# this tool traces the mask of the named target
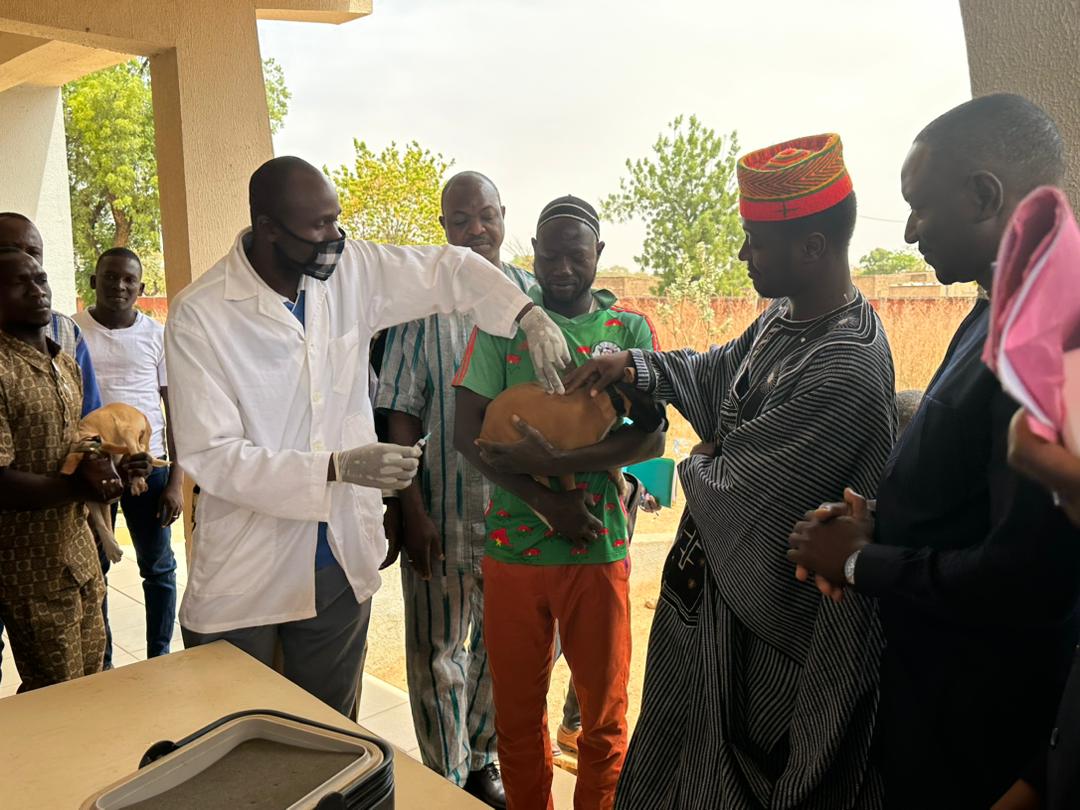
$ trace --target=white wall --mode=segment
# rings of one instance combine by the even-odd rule
[[[45,263],[53,293],[53,309],[66,313],[74,312],[76,299],[73,249],[64,126],[59,88],[19,86],[0,93],[0,211],[15,211],[31,217],[43,235]]]
[[[1076,0],[960,0],[967,42],[972,92],[976,95],[1005,91],[1022,94],[1039,104],[1055,119],[1066,142],[1068,166],[1066,185],[1074,207],[1080,210],[1080,2]]]

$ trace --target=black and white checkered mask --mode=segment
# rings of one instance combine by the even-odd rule
[[[328,280],[333,273],[339,261],[344,249],[347,237],[344,231],[338,226],[339,237],[333,240],[317,241],[308,240],[295,234],[282,223],[277,223],[294,240],[310,246],[312,250],[309,258],[304,261],[298,261],[287,254],[275,243],[274,248],[280,260],[304,274],[323,281]]]

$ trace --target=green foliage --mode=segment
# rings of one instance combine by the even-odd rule
[[[148,296],[165,293],[152,101],[148,60],[140,58],[88,75],[62,88],[66,136],[77,290],[85,302],[93,299],[88,284],[98,255],[110,247],[125,246],[141,256]],[[272,133],[279,130],[287,113],[290,96],[280,65],[268,59],[263,65]]]
[[[526,271],[530,273],[534,273],[534,254],[515,254],[510,257],[508,263],[515,267]]]
[[[502,249],[504,260],[516,267],[527,271],[531,273],[534,271],[534,256],[530,242],[522,243],[517,237],[511,237],[509,242],[505,242]],[[509,259],[505,258],[509,254]]]
[[[598,276],[623,276],[630,275],[634,272],[627,267],[619,265],[612,265],[605,268],[600,268],[597,273]]]
[[[266,92],[271,134],[275,136],[281,129],[288,112],[288,106],[292,96],[285,82],[284,71],[278,62],[272,58],[266,58],[262,62],[263,75]]]
[[[63,94],[73,233],[77,270],[77,287],[81,298],[91,300],[88,281],[98,255],[111,246],[127,246],[141,255],[148,289],[161,285],[160,218],[154,142],[153,113],[147,60],[135,60],[89,75],[64,87]]]
[[[342,209],[340,222],[351,237],[387,244],[445,244],[445,235],[438,221],[441,210],[441,192],[444,175],[453,163],[411,141],[402,151],[394,142],[377,154],[362,141],[354,139],[355,158],[353,168],[343,165],[333,170],[324,167],[324,171],[337,187]]]
[[[625,163],[629,175],[620,180],[619,191],[601,201],[601,216],[620,223],[635,218],[645,221],[646,231],[642,255],[635,258],[644,269],[654,271],[659,279],[657,293],[702,297],[746,294],[751,286],[738,256],[743,237],[739,215],[736,164],[739,149],[737,131],[723,137],[701,123],[696,116],[678,117],[667,126],[671,133],[662,133],[652,147],[653,156]]]
[[[907,273],[925,272],[930,269],[921,256],[911,249],[897,250],[890,250],[878,247],[872,250],[860,259],[858,265],[860,275],[889,275]]]

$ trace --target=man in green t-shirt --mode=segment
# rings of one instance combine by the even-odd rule
[[[484,633],[492,674],[500,764],[509,805],[518,808],[550,808],[551,752],[545,716],[556,620],[581,707],[582,723],[575,805],[603,810],[613,805],[615,788],[626,749],[626,713],[630,647],[626,510],[607,471],[663,454],[663,426],[651,432],[630,423],[596,444],[572,452],[558,452],[526,425],[521,442],[481,447],[477,443],[487,405],[506,388],[534,379],[523,332],[505,340],[475,330],[457,376],[455,445],[495,486],[486,518]],[[656,350],[656,338],[646,316],[617,306],[611,292],[591,289],[603,243],[599,240],[597,215],[591,205],[575,197],[561,197],[542,210],[533,241],[537,287],[530,294],[562,330],[577,364],[599,355],[634,348]],[[562,492],[554,477],[548,489],[530,476],[576,475],[577,489]]]

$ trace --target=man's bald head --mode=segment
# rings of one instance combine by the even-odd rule
[[[1064,141],[1053,119],[1039,106],[1018,94],[998,93],[979,97],[953,108],[930,123],[920,132],[915,141],[929,146],[971,171],[988,171],[998,177],[1011,196],[1019,199],[1040,185],[1061,185],[1065,172]]]
[[[34,223],[25,215],[15,212],[0,212],[0,247],[15,248],[30,256],[40,263],[43,263],[43,243],[41,235]]]
[[[277,220],[287,216],[290,202],[297,185],[328,185],[329,182],[323,173],[314,166],[301,158],[293,156],[282,156],[271,159],[260,166],[252,175],[249,182],[249,207],[253,227],[258,216],[266,215]]]
[[[467,170],[455,174],[445,182],[441,194],[441,205],[444,216],[446,212],[446,203],[448,195],[453,191],[466,188],[480,190],[486,190],[492,192],[501,206],[501,198],[498,190],[494,183],[485,175],[477,171]]]
[[[330,243],[338,244],[338,256],[344,235],[338,224],[341,209],[336,188],[322,171],[302,159],[291,156],[282,156],[266,162],[253,173],[249,183],[249,197],[252,231],[245,241],[245,250],[256,272],[271,284],[278,283],[283,294],[293,295],[300,276],[309,272]],[[312,270],[310,274],[322,279],[321,271]]]
[[[443,187],[441,202],[441,214],[439,218],[449,244],[468,247],[497,267],[501,265],[500,250],[505,235],[504,208],[497,188],[488,177],[476,171],[463,171],[450,178]]]
[[[1027,99],[1015,94],[992,94],[962,104],[937,117],[918,134],[900,171],[901,191],[911,210],[905,228],[905,240],[918,248],[943,284],[977,281],[988,291],[993,283],[993,264],[1004,231],[1016,206],[1031,190],[1042,185],[1060,185],[1064,174],[1064,144],[1056,126],[1046,112]]]

